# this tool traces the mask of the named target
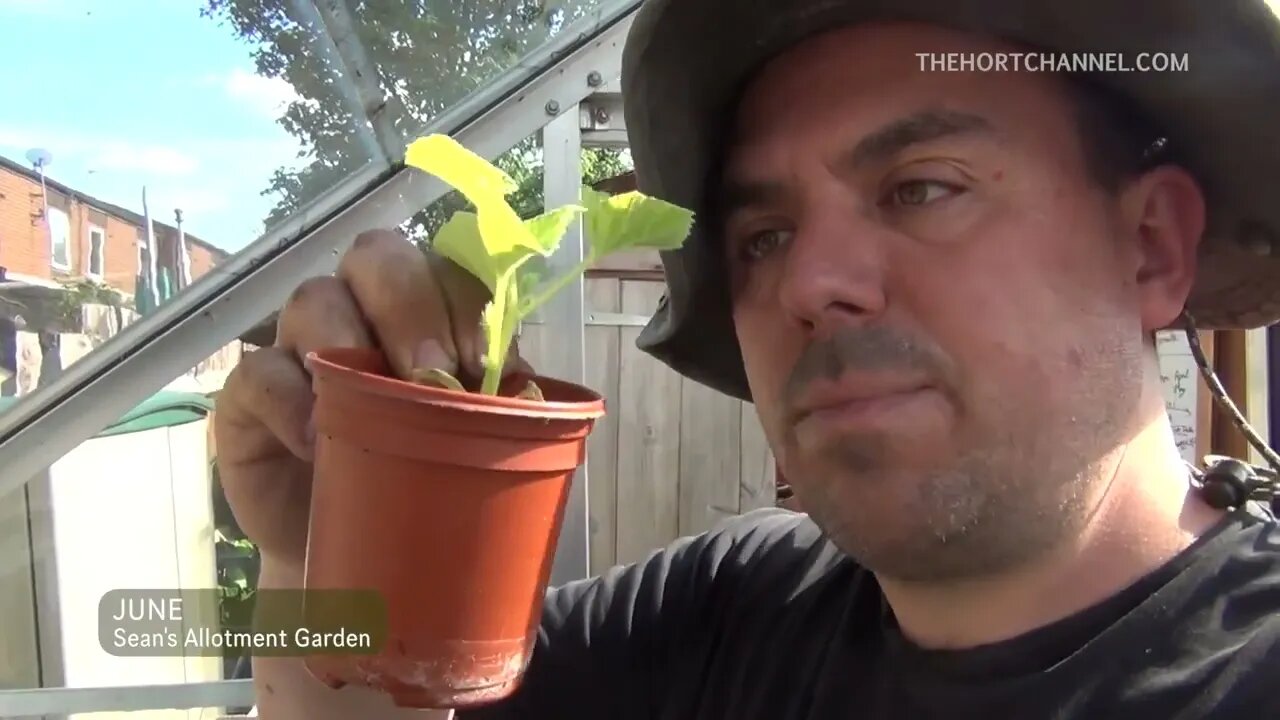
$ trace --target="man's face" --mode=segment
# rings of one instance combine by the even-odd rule
[[[1080,529],[1105,490],[1103,463],[1145,419],[1153,363],[1145,335],[1177,317],[1189,283],[1190,244],[1148,224],[1172,217],[1194,225],[1195,216],[1156,208],[1162,197],[1149,187],[1107,193],[1088,173],[1076,112],[1060,80],[1044,74],[924,72],[917,52],[1009,50],[988,41],[919,26],[883,25],[833,31],[776,59],[754,81],[741,102],[723,178],[723,234],[733,286],[736,325],[757,412],[802,505],[842,548],[876,572],[906,580],[970,577],[1023,563]]]

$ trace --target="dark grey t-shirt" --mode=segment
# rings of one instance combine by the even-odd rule
[[[1273,515],[1256,507],[1238,512],[1166,566],[1102,604],[1013,640],[971,650],[938,652],[916,648],[899,634],[874,577],[831,545],[806,516],[778,510],[756,511],[702,536],[683,540],[637,564],[559,589],[549,597],[535,655],[521,690],[499,705],[458,714],[462,719],[758,720],[941,720],[1247,719],[1280,718],[1280,530]]]

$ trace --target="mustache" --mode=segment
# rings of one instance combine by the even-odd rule
[[[932,344],[885,326],[870,326],[843,329],[827,339],[810,344],[798,360],[785,386],[784,397],[793,403],[814,380],[835,381],[849,371],[871,372],[888,370],[923,375],[944,384],[950,376],[950,366]]]

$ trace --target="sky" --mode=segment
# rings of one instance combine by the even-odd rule
[[[175,208],[182,208],[186,231],[231,252],[241,249],[261,235],[263,220],[276,201],[261,194],[275,168],[298,164],[299,143],[275,122],[284,104],[294,95],[289,84],[256,75],[249,45],[216,20],[199,16],[205,0],[0,0],[0,66],[6,70],[0,81],[0,155],[29,166],[25,154],[37,146],[52,153],[47,176],[87,194],[141,213],[144,185],[151,217],[173,225]]]

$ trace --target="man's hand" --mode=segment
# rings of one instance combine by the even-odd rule
[[[334,276],[311,278],[296,289],[280,314],[275,345],[247,355],[230,375],[218,400],[215,433],[221,481],[238,523],[263,554],[264,563],[300,579],[306,545],[314,438],[311,417],[314,399],[304,360],[309,352],[328,347],[380,347],[397,376],[408,379],[414,368],[439,368],[462,378],[479,378],[484,344],[480,327],[481,312],[491,296],[483,284],[447,260],[424,254],[397,232],[375,231],[359,235]],[[505,372],[532,372],[513,351]]]

